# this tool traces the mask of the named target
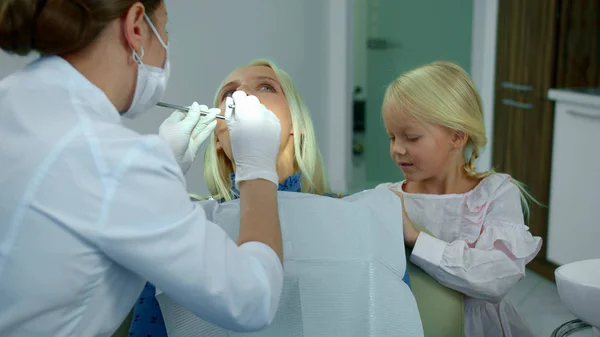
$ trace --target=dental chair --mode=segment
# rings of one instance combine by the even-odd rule
[[[132,318],[133,310],[130,311],[130,312],[123,322],[117,330],[111,337],[129,337],[128,333],[130,325]]]
[[[425,337],[464,337],[464,295],[456,291],[442,285],[413,263],[407,262],[407,266],[409,274],[412,291],[417,303],[423,327]],[[421,226],[414,224],[417,229],[430,235],[433,235]],[[411,255],[411,250],[406,246],[406,250],[407,257]]]
[[[444,287],[418,267],[408,261],[407,266],[410,277],[412,291],[417,303],[421,318],[425,337],[464,337],[464,332],[463,321],[464,323],[463,295],[451,289]],[[131,318],[131,312],[116,333],[111,337],[127,337]],[[411,251],[407,248],[407,256],[410,256]],[[420,230],[427,232],[423,229]]]
[[[416,302],[422,324],[425,337],[463,337],[463,332],[464,313],[463,304],[463,295],[460,293],[445,287],[412,263],[408,262],[406,265],[409,272],[412,293]],[[131,313],[121,327],[112,337],[126,337],[131,319]],[[168,316],[169,309],[163,306],[172,306],[175,304],[171,302],[163,297],[160,301]],[[237,237],[235,230],[229,228],[232,237]],[[418,229],[431,235],[428,231],[417,225],[415,225]],[[212,216],[222,211],[208,212]],[[410,256],[410,251],[407,247],[406,256]],[[391,335],[396,336],[397,331],[393,331]],[[260,332],[251,335],[261,336]],[[225,335],[229,335],[227,332],[221,331]],[[394,238],[402,241],[401,238]],[[285,227],[284,222],[281,227]],[[191,315],[188,319],[193,319]],[[176,331],[174,335],[179,335]],[[284,214],[283,219],[287,218]],[[171,330],[177,330],[172,327]],[[285,194],[291,196],[291,194]]]

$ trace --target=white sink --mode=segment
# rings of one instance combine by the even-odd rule
[[[582,321],[594,327],[594,336],[600,336],[600,259],[590,259],[566,264],[556,269],[555,275],[558,292],[562,302],[571,312],[571,313]]]

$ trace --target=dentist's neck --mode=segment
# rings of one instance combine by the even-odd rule
[[[109,24],[97,39],[88,46],[75,52],[61,55],[69,63],[93,84],[105,93],[107,97],[116,108],[120,112],[126,111],[130,106],[135,90],[135,85],[137,74],[137,65],[131,57],[123,57],[123,48],[119,45],[120,41],[105,41],[110,34],[110,29],[120,29],[118,25],[118,19],[115,23]]]

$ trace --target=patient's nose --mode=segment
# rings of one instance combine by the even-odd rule
[[[243,91],[248,95],[254,95],[254,93],[250,86],[243,84],[236,88],[236,90],[240,90]]]

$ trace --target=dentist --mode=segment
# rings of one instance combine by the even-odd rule
[[[202,209],[189,201],[182,170],[188,169],[197,149],[218,111],[212,110],[204,121],[200,119],[200,107],[195,103],[188,116],[176,111],[161,127],[160,136],[142,136],[121,125],[120,115],[133,117],[153,107],[164,93],[169,72],[166,4],[161,0],[3,0],[0,4],[0,49],[23,56],[34,50],[44,56],[0,82],[0,336],[110,336],[127,315],[148,280],[196,315],[223,327],[238,331],[257,331],[270,323],[276,312],[282,288],[282,248],[276,194],[278,179],[275,166],[281,130],[278,119],[254,97],[238,91],[228,101],[236,107],[225,111],[241,195],[241,229],[238,243],[233,242],[218,226],[208,221]]]

